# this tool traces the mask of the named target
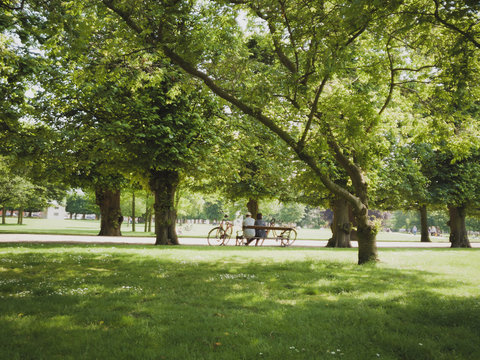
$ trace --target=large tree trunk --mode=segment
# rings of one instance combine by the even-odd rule
[[[428,225],[427,216],[427,209],[426,205],[422,205],[419,209],[420,213],[421,227],[421,242],[431,242],[430,238],[429,237]]]
[[[2,225],[5,225],[6,223],[6,207],[4,206],[2,206]]]
[[[18,211],[17,224],[19,225],[23,225],[23,213],[24,209],[23,207],[19,207]]]
[[[177,171],[171,170],[151,170],[149,184],[151,189],[154,193],[155,199],[154,209],[155,217],[155,226],[156,240],[155,245],[174,245],[179,244],[175,226],[177,215],[175,207],[175,195],[179,182],[179,175]]]
[[[366,206],[359,209],[353,208],[353,211],[357,225],[358,256],[358,264],[365,264],[371,262],[378,261],[378,255],[376,243],[377,228],[375,227],[374,223],[369,220],[368,213],[368,209]]]
[[[357,226],[358,248],[358,264],[363,264],[374,261],[378,261],[378,256],[376,242],[376,238],[377,230],[374,225],[366,218],[361,220],[357,218]]]
[[[466,229],[465,221],[466,211],[464,206],[460,206],[448,205],[449,215],[449,220],[447,224],[450,228],[450,240],[452,248],[471,248]]]
[[[259,207],[258,202],[258,200],[254,199],[249,199],[249,201],[247,203],[247,207],[248,211],[252,214],[252,218],[255,219],[256,219]]]
[[[326,246],[328,247],[347,248],[351,247],[350,240],[351,229],[352,227],[349,216],[349,207],[348,203],[345,199],[337,198],[331,202],[331,207],[334,214],[333,221],[331,225],[332,234],[332,238],[328,242]]]
[[[356,227],[357,225],[353,211],[353,210],[350,204],[348,204],[349,218],[349,220],[352,226],[351,225],[350,237],[350,241],[356,241],[358,240]]]
[[[121,226],[123,219],[120,206],[120,190],[114,190],[100,187],[95,190],[96,202],[100,209],[101,219],[101,228],[98,236],[121,236]]]

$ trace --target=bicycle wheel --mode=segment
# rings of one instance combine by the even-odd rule
[[[233,226],[228,226],[223,232],[223,245],[227,245],[231,237],[233,230]]]
[[[208,233],[207,240],[208,244],[212,246],[218,246],[223,245],[225,238],[224,230],[219,227],[215,227]]]
[[[271,230],[267,230],[267,235],[271,236],[269,237],[277,238],[280,236],[278,235],[276,230],[272,229]],[[275,227],[276,225],[274,221],[273,221],[268,224],[269,227]]]
[[[280,236],[281,240],[281,246],[286,247],[292,245],[293,243],[296,239],[297,235],[296,230],[292,229],[290,229],[282,232]]]
[[[225,230],[225,234],[229,237],[231,237],[231,235],[233,231],[233,225],[228,225],[230,226],[227,226]]]

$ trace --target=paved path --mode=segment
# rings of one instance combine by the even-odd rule
[[[95,236],[67,235],[33,234],[0,234],[0,243],[13,243],[17,242],[36,243],[81,243],[104,244],[127,244],[154,245],[155,239],[151,237],[117,237]],[[433,242],[429,243],[413,242],[387,242],[377,241],[377,247],[382,248],[449,248],[451,243],[445,242]],[[322,240],[296,240],[292,246],[295,247],[324,247],[328,241]],[[207,245],[206,239],[200,238],[179,238],[180,245],[196,245],[203,246]],[[265,240],[264,246],[279,246],[279,243],[274,240]],[[480,248],[480,243],[475,242],[471,244],[473,248]],[[235,240],[230,240],[230,246],[235,244]],[[352,247],[357,247],[357,242],[352,242]]]

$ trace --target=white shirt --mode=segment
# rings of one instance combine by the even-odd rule
[[[246,238],[250,238],[255,237],[255,229],[243,229],[243,233]],[[251,217],[246,217],[243,221],[243,226],[254,226],[255,222],[255,220]]]

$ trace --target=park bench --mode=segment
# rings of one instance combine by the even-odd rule
[[[292,245],[295,240],[297,235],[296,231],[293,227],[271,226],[258,226],[245,226],[246,229],[266,230],[267,237],[253,237],[256,241],[255,246],[261,246],[266,239],[272,239],[276,241],[280,241],[280,246],[285,247]],[[236,239],[236,245],[244,245],[246,240],[243,234],[237,234]],[[268,235],[272,235],[269,237]]]

